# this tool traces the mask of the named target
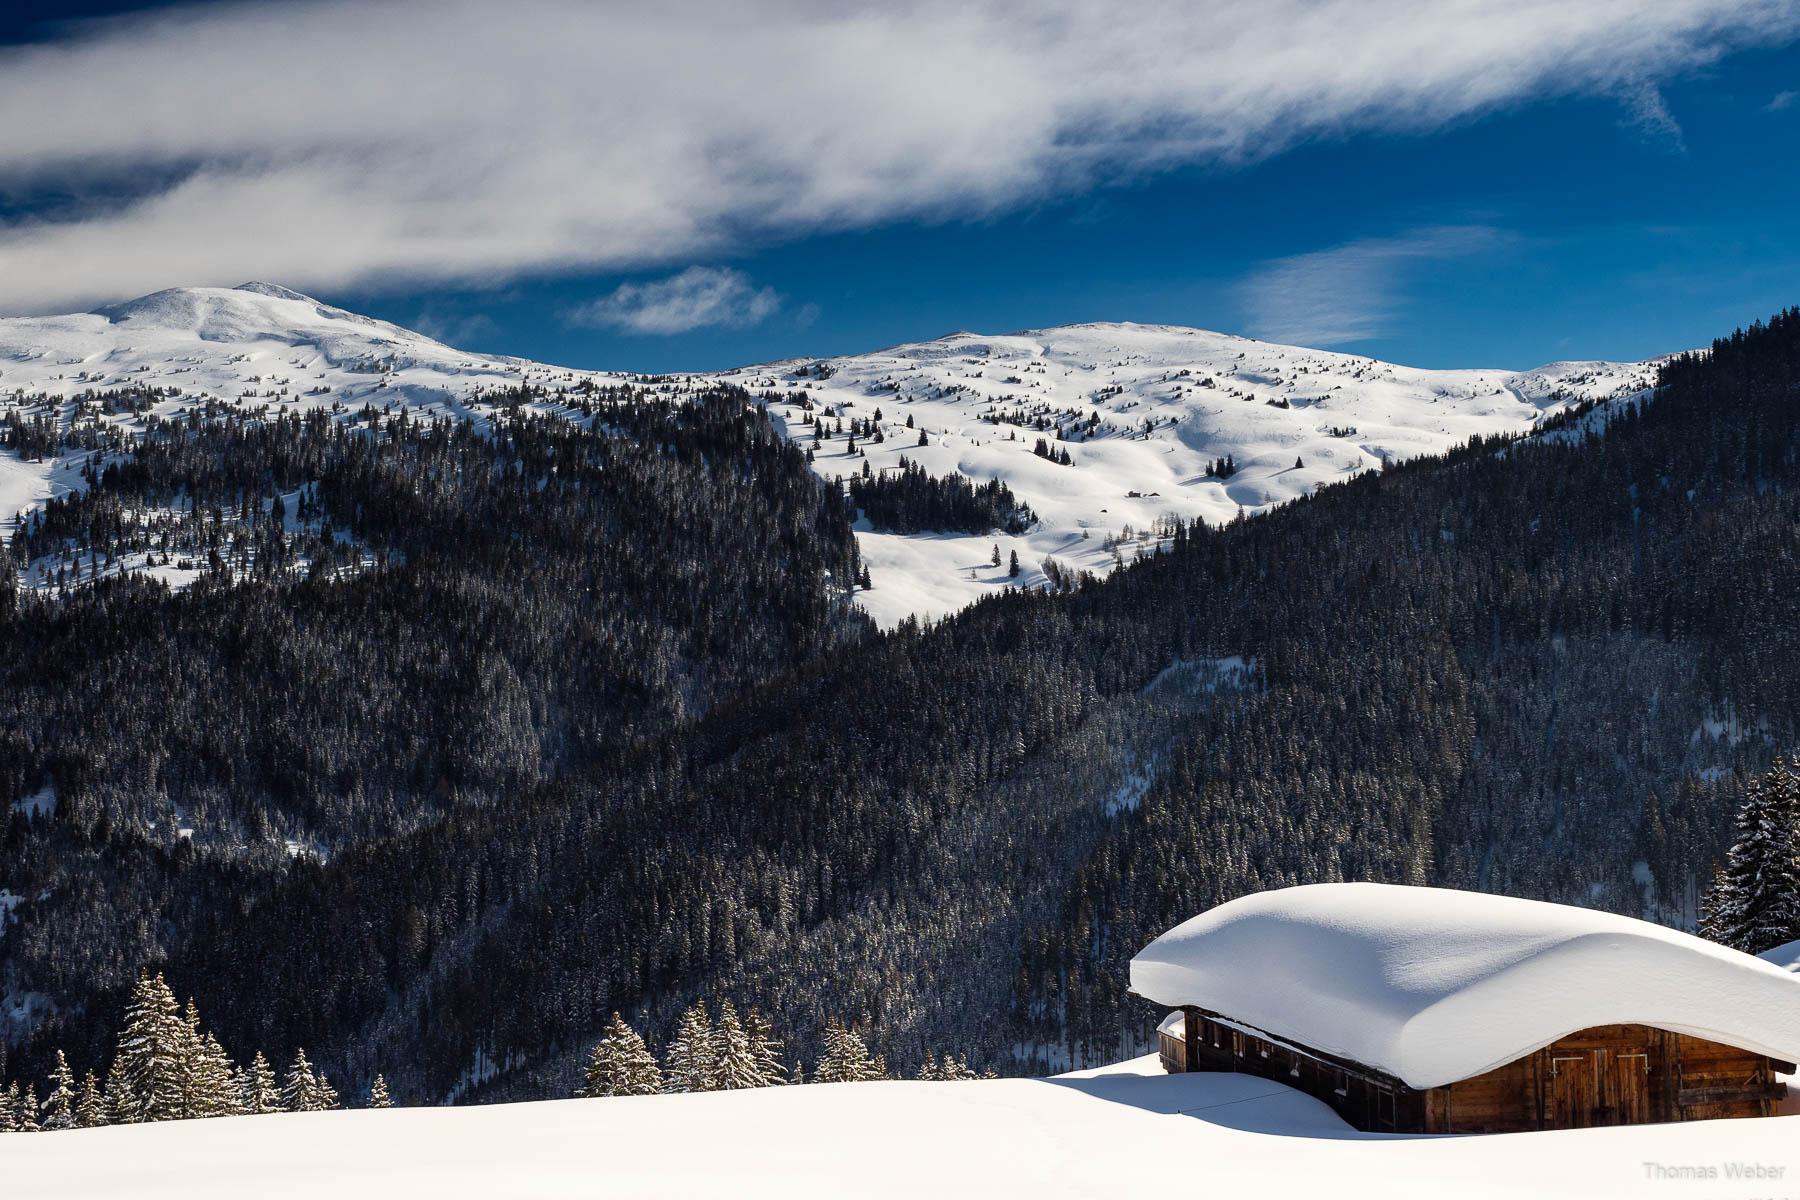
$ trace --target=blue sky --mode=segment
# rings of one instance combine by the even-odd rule
[[[871,67],[789,65],[735,75],[743,31],[721,30],[718,46],[642,24],[602,28],[551,1],[522,5],[501,49],[479,15],[446,22],[446,52],[389,55],[317,82],[311,65],[350,29],[308,45],[319,29],[416,6],[240,5],[148,10],[126,26],[42,26],[16,8],[1,31],[0,72],[29,80],[51,52],[63,80],[92,76],[101,94],[1,162],[0,310],[50,311],[167,286],[267,278],[472,348],[582,366],[666,370],[865,350],[960,329],[999,331],[1089,320],[1161,321],[1334,347],[1425,366],[1528,366],[1563,357],[1635,358],[1689,346],[1800,300],[1799,15],[1791,4],[1663,3],[1613,21],[1470,2],[1430,43],[1450,65],[1423,72],[1396,39],[1417,14],[1403,5],[1297,6],[1318,21],[1234,30],[1241,42],[1275,46],[1254,65],[1146,52],[1130,37],[1091,51],[1095,16],[1071,2],[1026,54],[996,56],[961,16],[922,10],[903,26],[793,27],[783,45],[818,37],[816,62],[868,54]],[[566,87],[534,88],[550,47],[592,35],[596,47],[632,41],[670,55],[658,73],[599,92],[573,68]],[[144,78],[106,92],[129,51],[155,59],[158,46],[211,87]],[[502,117],[470,100],[469,67],[515,89]],[[44,95],[0,86],[0,115],[29,121]],[[431,64],[464,53],[457,88],[412,101],[439,84]],[[362,41],[413,45],[402,24],[375,21]],[[1350,69],[1320,67],[1361,44],[1375,48]],[[795,21],[793,4],[775,4],[758,29]],[[274,46],[295,42],[313,55],[285,65]]]

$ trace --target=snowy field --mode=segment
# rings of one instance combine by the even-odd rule
[[[885,627],[907,616],[942,617],[1001,587],[1042,585],[1044,558],[1101,575],[1157,545],[1167,516],[1221,522],[1296,498],[1328,482],[1487,434],[1523,432],[1574,402],[1635,392],[1650,385],[1656,363],[1564,362],[1532,370],[1426,370],[1176,327],[1096,323],[990,337],[962,333],[854,357],[790,360],[719,373],[654,377],[570,369],[459,350],[402,328],[337,309],[270,284],[174,289],[81,315],[0,319],[0,414],[55,421],[61,434],[141,427],[141,416],[80,404],[82,395],[134,387],[161,390],[149,412],[168,417],[207,403],[265,415],[323,408],[346,415],[364,406],[487,421],[495,410],[481,396],[526,383],[549,391],[544,410],[574,412],[557,393],[583,385],[640,384],[676,396],[722,381],[771,397],[770,414],[797,442],[814,444],[807,417],[822,418],[831,434],[818,447],[814,468],[826,478],[896,468],[904,456],[935,474],[1002,479],[1040,520],[1022,535],[888,534],[860,527],[859,541],[875,586],[857,599]],[[0,522],[79,485],[80,457],[29,463],[0,450]],[[838,424],[879,428],[881,441],[858,437],[854,451]],[[996,545],[1004,564],[1016,551],[1022,568],[1018,578],[991,562]],[[1035,452],[1040,439],[1072,462],[1063,466]],[[1237,470],[1223,477],[1211,469],[1228,456]]]
[[[1152,1057],[1050,1080],[859,1083],[733,1092],[490,1106],[295,1114],[96,1129],[0,1138],[0,1174],[9,1195],[200,1200],[253,1197],[428,1197],[491,1200],[506,1197],[897,1197],[966,1196],[1208,1198],[1298,1197],[1707,1197],[1719,1199],[1800,1195],[1800,1117],[1435,1139],[1356,1134],[1319,1102],[1277,1084],[1241,1075],[1163,1075]],[[1735,1164],[1754,1164],[1781,1177],[1734,1178]],[[1656,1177],[1655,1169],[1712,1172],[1714,1177]]]

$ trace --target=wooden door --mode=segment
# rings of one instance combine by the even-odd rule
[[[1614,1124],[1640,1124],[1652,1121],[1652,1097],[1651,1058],[1648,1046],[1628,1046],[1617,1048],[1606,1056],[1606,1099]]]
[[[1600,1107],[1594,1052],[1551,1052],[1546,1090],[1547,1128],[1586,1128],[1595,1123],[1596,1109]]]

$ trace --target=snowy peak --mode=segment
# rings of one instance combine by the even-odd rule
[[[225,343],[269,339],[296,345],[328,337],[377,338],[436,347],[440,344],[403,328],[330,306],[295,291],[272,284],[253,282],[230,288],[199,287],[169,289],[94,310],[92,314],[133,333],[150,330],[166,334],[187,335],[204,342]]]
[[[1476,435],[1525,432],[1572,404],[1639,391],[1652,384],[1657,363],[1566,362],[1529,370],[1420,370],[1360,356],[1274,344],[1206,330],[1127,323],[1087,323],[993,335],[964,331],[861,355],[783,360],[721,372],[669,377],[660,387],[674,395],[726,382],[754,391],[789,437],[812,450],[815,470],[826,479],[897,470],[903,457],[934,475],[1002,480],[1039,520],[1022,534],[894,534],[859,525],[859,542],[875,586],[857,598],[885,626],[909,616],[942,617],[1001,587],[1042,585],[1055,567],[1104,574],[1139,554],[1153,552],[1179,520],[1217,523],[1261,511],[1382,464],[1445,450]],[[463,352],[401,327],[345,311],[276,284],[252,281],[233,288],[176,288],[72,316],[0,319],[0,417],[22,405],[72,431],[75,420],[130,426],[133,416],[81,414],[68,401],[121,386],[154,389],[158,416],[223,402],[247,412],[405,407],[484,422],[482,394],[523,385],[544,389],[543,409],[567,412],[568,390],[637,378]],[[10,515],[79,484],[79,468],[0,457],[0,515]]]
[[[259,281],[251,281],[236,286],[233,290],[254,293],[275,298],[297,301],[318,306],[319,302],[304,294],[278,285]]]

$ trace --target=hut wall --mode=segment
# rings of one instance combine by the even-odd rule
[[[1768,1058],[1715,1042],[1638,1025],[1613,1025],[1582,1030],[1499,1068],[1444,1087],[1418,1091],[1372,1068],[1253,1034],[1201,1009],[1188,1009],[1185,1069],[1248,1073],[1286,1083],[1327,1103],[1354,1127],[1368,1131],[1452,1133],[1502,1132],[1774,1114],[1785,1093]]]

